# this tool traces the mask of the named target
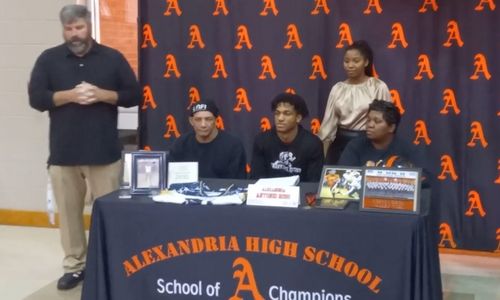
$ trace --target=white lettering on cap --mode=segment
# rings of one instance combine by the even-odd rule
[[[202,110],[207,110],[207,105],[205,104],[196,104],[194,107],[193,112],[204,111]]]

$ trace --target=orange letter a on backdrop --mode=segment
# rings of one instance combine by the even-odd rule
[[[438,246],[441,247],[445,247],[445,242],[447,242],[449,243],[451,248],[455,248],[458,246],[457,245],[454,240],[451,228],[450,227],[447,223],[442,223],[440,226],[439,232],[441,236],[441,238],[440,242]]]
[[[241,45],[245,44],[247,48],[248,49],[252,49],[252,47],[253,47],[249,37],[248,31],[246,26],[242,25],[240,25],[237,29],[237,33],[238,41],[234,48],[235,49],[241,49],[244,47]]]
[[[468,147],[475,147],[476,145],[476,141],[478,140],[480,141],[483,148],[485,148],[489,145],[485,138],[481,123],[477,121],[473,121],[471,124],[471,132],[472,136],[470,141],[467,144]]]
[[[345,44],[350,45],[354,42],[353,41],[349,25],[346,23],[341,23],[339,27],[339,40],[337,44],[336,43],[336,48],[343,48]]]
[[[148,43],[150,43],[153,48],[157,47],[157,43],[154,37],[152,28],[150,24],[144,24],[143,29],[143,43],[141,44],[141,48],[146,48],[148,47]]]
[[[262,11],[260,13],[261,16],[267,16],[268,14],[268,12],[270,9],[275,16],[278,15],[279,12],[277,8],[274,0],[263,0],[264,2],[264,7]]]
[[[233,263],[233,268],[241,266],[241,270],[235,270],[233,274],[233,278],[238,279],[238,284],[235,291],[234,295],[229,298],[229,300],[243,300],[244,298],[239,296],[240,291],[244,291],[251,292],[254,300],[264,300],[265,298],[263,297],[258,289],[253,270],[252,266],[249,261],[242,257],[237,257]]]
[[[480,11],[484,10],[484,5],[486,4],[488,5],[490,10],[492,11],[495,10],[496,6],[494,2],[494,0],[481,0],[477,6],[475,8],[476,11]]]
[[[427,6],[429,6],[430,5],[433,11],[437,11],[438,10],[438,6],[436,2],[436,0],[425,0],[422,6],[418,11],[419,13],[423,13],[427,12]]]
[[[289,24],[287,28],[287,32],[288,40],[284,47],[284,49],[291,49],[292,47],[292,43],[294,43],[297,48],[300,49],[304,46],[303,45],[300,39],[300,37],[298,31],[298,30],[295,24]]]
[[[219,78],[219,74],[221,74],[223,78],[227,78],[228,77],[227,70],[226,72],[224,61],[222,55],[218,54],[217,54],[214,59],[214,64],[215,70],[212,76],[213,79]]]
[[[176,61],[175,56],[171,54],[167,54],[165,57],[165,60],[166,70],[164,74],[165,79],[166,78],[170,78],[171,76],[171,74],[169,73],[173,72],[176,78],[179,78],[181,75],[180,71],[178,69]]]
[[[213,13],[214,16],[220,15],[221,10],[224,15],[228,15],[229,12],[226,5],[225,0],[216,0],[216,7]]]
[[[225,130],[224,126],[224,122],[222,117],[219,115],[216,119],[216,128],[220,129],[221,130]]]
[[[430,140],[426,124],[423,120],[417,120],[415,124],[415,129],[414,129],[416,136],[413,142],[416,146],[420,144],[420,140],[423,139],[426,145],[429,145],[431,142],[431,138]]]
[[[371,14],[372,10],[372,8],[376,8],[375,9],[377,13],[377,14],[381,14],[382,10],[383,11],[379,0],[369,0],[369,2],[367,8],[362,12],[365,14]]]
[[[488,81],[491,77],[491,75],[488,69],[488,65],[486,59],[486,58],[483,54],[479,53],[474,58],[474,63],[475,69],[474,74],[470,76],[470,79],[474,80],[478,80],[479,79],[479,75],[480,73],[484,74],[484,76]]]
[[[266,117],[262,117],[260,121],[260,130],[263,132],[271,130],[272,127],[271,124],[270,120]]]
[[[263,80],[267,79],[267,73],[273,79],[275,79],[277,76],[274,70],[274,69],[271,57],[264,55],[261,59],[262,72],[261,73],[258,78],[261,80]]]
[[[173,136],[175,136],[175,138],[178,138],[180,135],[179,131],[178,131],[176,122],[175,117],[171,115],[167,115],[166,120],[166,130],[164,135],[163,135],[165,139],[168,139],[172,137]]]
[[[189,32],[191,39],[190,43],[188,44],[187,48],[191,49],[195,48],[195,44],[197,44],[200,49],[201,49],[205,48],[205,44],[203,41],[199,27],[196,25],[191,25],[190,28]]]
[[[462,47],[464,43],[461,37],[458,24],[456,21],[452,20],[448,22],[448,27],[447,31],[448,33],[448,37],[447,41],[442,45],[446,47],[451,47],[452,45],[452,41],[455,40],[458,46]]]
[[[387,47],[387,48],[392,49],[397,47],[397,43],[399,43],[403,48],[407,48],[408,47],[408,43],[406,39],[403,27],[401,23],[394,23],[392,27],[392,31],[391,33],[392,37],[392,41],[391,42]]]
[[[312,59],[312,67],[313,69],[311,74],[309,77],[310,80],[314,80],[317,78],[316,74],[319,74],[324,81],[327,77],[327,74],[326,74],[322,58],[318,55],[314,55]]]
[[[443,93],[443,99],[445,103],[444,107],[441,109],[440,114],[441,114],[445,115],[449,113],[449,108],[451,107],[456,115],[460,114],[460,110],[457,104],[455,94],[453,90],[451,89],[445,89]]]
[[[241,112],[242,111],[242,107],[246,107],[245,108],[248,112],[252,111],[252,107],[248,98],[246,90],[243,88],[238,88],[236,91],[236,95],[237,103],[235,107],[234,106],[233,111],[237,112]]]
[[[142,110],[145,110],[149,107],[147,106],[151,106],[151,108],[156,109],[157,105],[154,99],[151,87],[149,85],[145,85],[143,89],[143,104],[141,107]]]
[[[470,217],[474,215],[473,209],[478,211],[480,216],[483,217],[487,214],[486,213],[483,207],[482,202],[480,196],[478,192],[474,190],[471,190],[468,194],[469,199],[468,200],[468,201],[470,205],[468,209],[465,213],[465,215]]]
[[[422,80],[423,78],[422,74],[427,74],[428,79],[433,79],[434,75],[431,68],[430,61],[427,55],[423,54],[421,54],[418,59],[418,62],[419,70],[417,74],[414,78],[416,80]]]
[[[454,164],[452,159],[451,156],[447,155],[443,155],[441,158],[441,172],[439,176],[438,177],[439,180],[445,180],[447,177],[446,173],[450,175],[452,180],[455,181],[459,178],[455,170]]]
[[[195,87],[191,87],[189,90],[189,106],[187,107],[188,111],[195,103],[199,102],[201,98],[200,95],[199,90]]]
[[[394,104],[398,109],[401,115],[405,114],[405,110],[399,93],[398,90],[394,89],[391,89],[390,92],[392,101]]]
[[[317,134],[319,131],[321,124],[319,119],[315,118],[313,118],[310,123],[310,129],[313,134]]]
[[[311,11],[311,15],[317,15],[320,13],[320,9],[323,9],[324,13],[328,15],[330,11],[326,0],[315,0],[316,6],[315,4],[315,8]]]
[[[164,15],[169,16],[172,14],[172,10],[176,11],[175,12],[178,16],[182,15],[182,12],[179,6],[178,0],[166,0],[168,6],[167,7],[164,13]]]

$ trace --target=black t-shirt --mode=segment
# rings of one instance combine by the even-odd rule
[[[182,136],[176,140],[170,152],[172,161],[178,162],[197,161],[199,164],[199,176],[209,178],[223,178],[246,179],[246,157],[244,147],[240,140],[223,131],[219,130],[218,134],[214,140],[208,143],[200,143],[196,140],[194,132],[190,132]]]
[[[324,160],[322,143],[318,137],[299,126],[299,129],[296,138],[291,143],[287,144],[283,143],[279,138],[274,127],[272,130],[258,134],[255,139],[253,147],[253,153],[251,167],[251,178],[255,179],[262,178],[277,177],[299,175],[301,181],[317,182],[320,178]]]

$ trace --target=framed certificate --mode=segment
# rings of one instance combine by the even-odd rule
[[[331,199],[336,200],[359,201],[363,196],[363,168],[359,167],[329,166],[324,166],[323,169],[320,183],[318,189],[318,199]]]
[[[400,169],[398,168],[365,168],[364,181],[364,195],[361,202],[360,210],[369,211],[379,211],[395,213],[401,213],[418,214],[420,209],[420,185],[421,169],[415,168]]]
[[[132,166],[131,179],[131,194],[154,194],[165,188],[166,157],[166,152],[160,151],[140,151],[138,152],[131,152],[131,162]]]

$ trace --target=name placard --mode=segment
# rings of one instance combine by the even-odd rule
[[[300,203],[300,186],[267,186],[251,184],[248,187],[247,201],[247,205],[267,206],[284,207],[293,207],[297,208]]]

